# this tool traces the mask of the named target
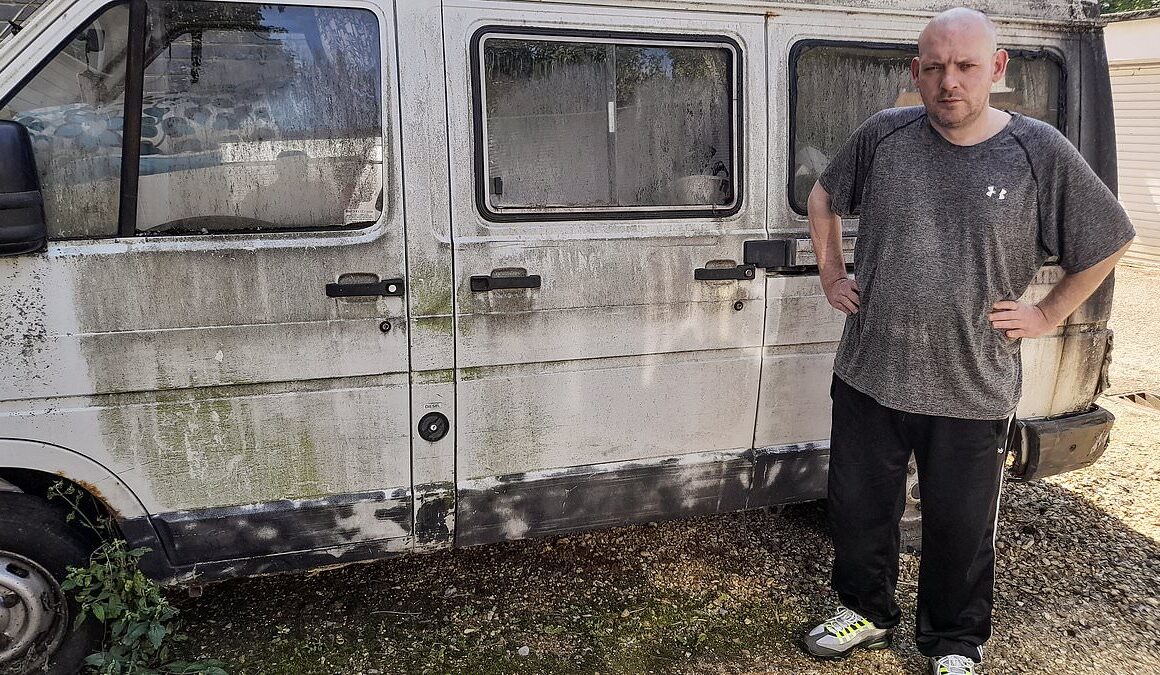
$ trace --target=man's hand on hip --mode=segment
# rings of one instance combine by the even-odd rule
[[[993,328],[1004,331],[1007,337],[1011,339],[1026,338],[1037,338],[1049,332],[1055,327],[1047,318],[1042,310],[1036,305],[1008,300],[996,302],[992,307],[993,311],[988,317]]]
[[[859,288],[853,279],[843,277],[823,285],[823,289],[828,301],[832,306],[846,314],[856,314],[859,310]]]

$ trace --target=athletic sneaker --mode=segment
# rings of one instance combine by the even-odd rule
[[[950,655],[942,657],[930,659],[931,669],[930,671],[931,675],[976,675],[975,665],[977,664],[971,658],[960,655]]]
[[[839,658],[849,655],[855,648],[882,649],[889,647],[892,639],[893,629],[884,629],[876,627],[870,620],[843,606],[839,606],[839,610],[837,614],[814,628],[804,639],[805,648],[810,654],[822,658]]]

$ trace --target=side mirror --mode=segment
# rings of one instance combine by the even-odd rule
[[[95,53],[102,51],[105,43],[103,30],[97,27],[90,27],[81,34],[77,39],[85,45],[85,50],[86,54]]]
[[[18,123],[10,121],[0,121],[0,157],[11,158],[0,163],[0,256],[12,256],[44,250],[47,245],[47,228],[42,195],[30,137],[27,129]]]

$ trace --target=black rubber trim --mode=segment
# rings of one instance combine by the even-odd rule
[[[630,463],[601,464],[571,467],[546,474],[512,474],[459,484],[455,546],[461,547],[522,538],[552,536],[575,531],[752,509],[770,505],[816,500],[826,496],[829,455],[829,442],[742,451],[727,456],[705,455],[696,462],[680,462],[674,457]]]
[[[1072,140],[1093,170],[1114,194],[1118,194],[1118,170],[1115,125],[1109,121],[1114,120],[1113,98],[1103,31],[1096,30],[1080,34],[1078,42],[1078,95],[1080,102],[1076,117],[1076,132]]]
[[[492,222],[535,222],[591,220],[644,220],[688,218],[723,218],[737,214],[744,205],[744,63],[744,51],[738,42],[726,36],[697,34],[633,32],[627,31],[558,29],[532,26],[488,25],[480,28],[472,35],[469,46],[469,65],[471,72],[471,82],[475,200],[478,213]],[[492,211],[489,207],[487,193],[490,184],[484,164],[484,153],[481,66],[479,59],[480,42],[488,35],[514,35],[592,38],[609,40],[624,39],[654,41],[660,46],[677,42],[698,42],[727,45],[734,51],[736,63],[729,62],[727,75],[736,92],[734,115],[730,116],[728,132],[736,147],[734,166],[734,203],[727,208],[705,207],[679,210],[613,209],[590,212],[566,211],[509,213]]]
[[[145,0],[130,0],[126,70],[126,82],[124,96],[119,216],[118,221],[118,236],[123,237],[133,237],[136,231],[137,209],[139,183],[144,66],[144,55],[146,40],[146,19],[147,9]]]
[[[804,39],[793,43],[789,55],[788,79],[789,97],[787,110],[788,120],[786,182],[785,180],[787,203],[793,212],[802,216],[808,215],[805,205],[796,204],[793,188],[793,169],[796,165],[795,139],[796,135],[797,70],[799,58],[804,50],[816,47],[841,47],[888,51],[905,51],[917,56],[917,43],[902,43],[870,42],[830,39]],[[1064,57],[1053,49],[1004,48],[1010,56],[1031,59],[1046,58],[1058,65],[1060,77],[1058,90],[1057,129],[1067,135],[1067,65]]]
[[[221,507],[157,514],[150,518],[167,550],[172,552],[172,563],[180,565],[306,551],[352,543],[370,543],[382,540],[373,532],[360,531],[360,526],[370,526],[373,522],[361,523],[352,517],[357,507],[373,511],[375,521],[395,523],[404,534],[412,530],[412,499],[409,487],[386,490],[326,496],[317,498],[275,501],[249,505]]]

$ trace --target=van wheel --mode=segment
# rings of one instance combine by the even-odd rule
[[[34,673],[61,675],[79,672],[86,656],[98,650],[104,627],[90,619],[73,631],[72,624],[79,611],[77,604],[60,589],[69,566],[86,567],[93,545],[66,520],[67,510],[40,497],[22,493],[0,492],[0,675],[24,675]]]

